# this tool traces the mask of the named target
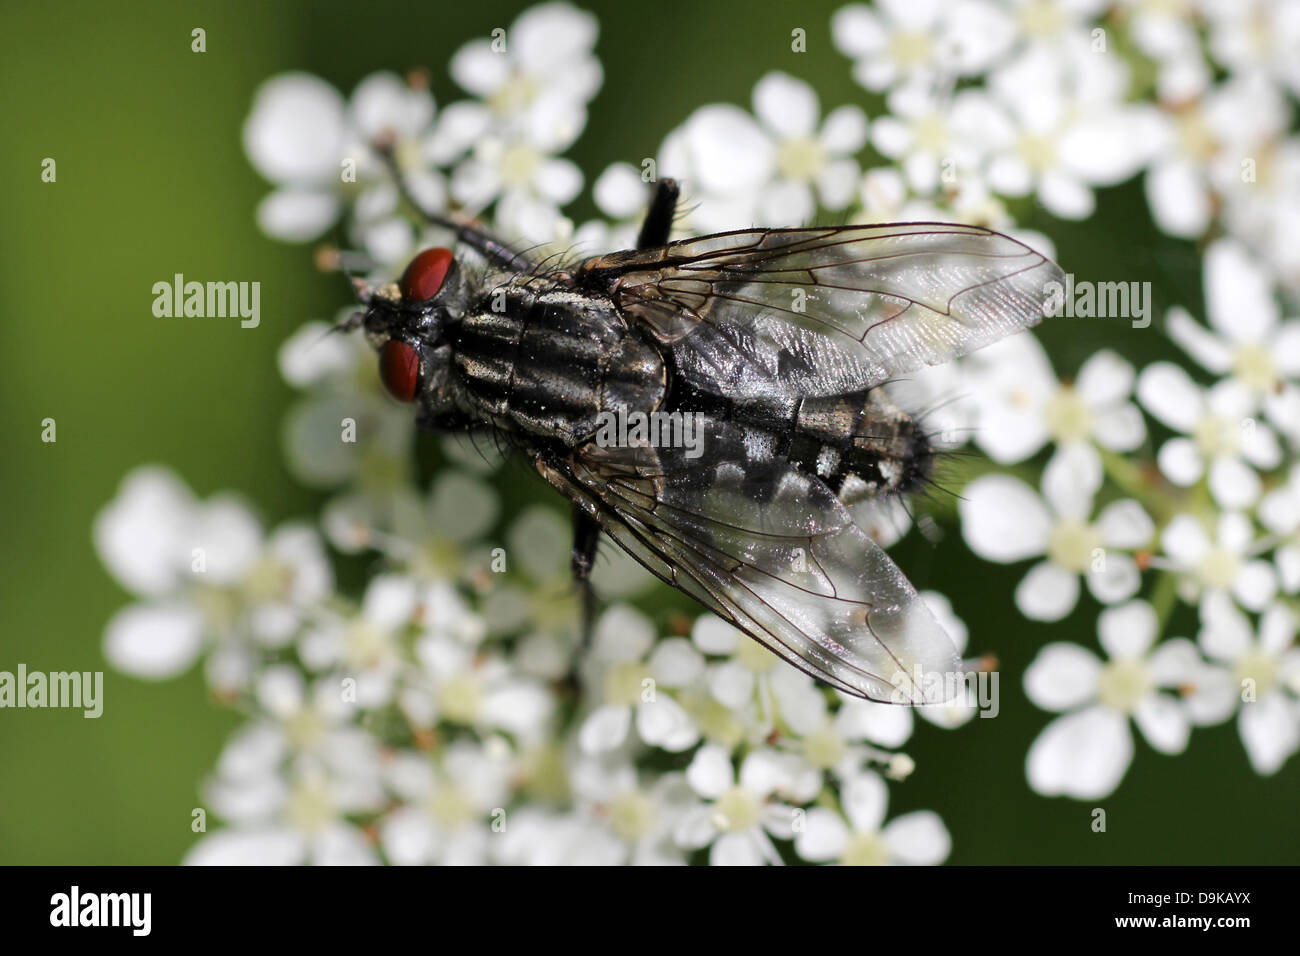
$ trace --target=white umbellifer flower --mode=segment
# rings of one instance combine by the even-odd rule
[[[876,150],[900,164],[908,185],[919,194],[928,194],[938,188],[952,186],[975,176],[984,159],[990,130],[1006,123],[992,100],[981,90],[964,90],[947,102],[937,98],[932,90],[920,83],[895,88],[888,96],[889,113],[876,119],[871,126],[871,141]]]
[[[795,835],[795,849],[800,857],[811,862],[835,861],[843,865],[938,865],[951,853],[951,837],[941,819],[931,811],[916,811],[899,816],[885,824],[888,801],[887,785],[878,774],[867,770],[846,780],[842,788],[844,818],[830,808],[816,807],[810,809]]]
[[[206,786],[206,804],[216,813],[233,824],[232,828],[214,831],[199,839],[183,860],[188,865],[287,865],[310,863],[325,865],[354,865],[380,862],[363,833],[346,820],[347,816],[377,811],[385,799],[379,779],[378,742],[359,728],[335,731],[319,746],[294,758],[290,742],[297,731],[264,720],[247,725],[227,743],[218,764],[216,776]]]
[[[592,754],[613,750],[625,744],[633,723],[642,742],[673,752],[682,752],[699,742],[699,729],[681,706],[668,692],[668,688],[693,684],[704,672],[704,661],[684,639],[656,643],[654,626],[645,616],[625,605],[616,605],[605,612],[595,626],[594,645],[587,661],[594,665],[594,682],[600,689],[594,696],[601,703],[586,717],[579,730],[578,741],[583,753]]]
[[[1128,179],[1144,165],[1152,153],[1152,136],[1157,122],[1150,108],[1118,103],[1110,91],[1124,79],[1105,76],[1097,81],[1098,90],[1082,89],[1077,71],[1066,70],[1062,58],[1044,48],[1032,50],[990,76],[989,89],[1011,118],[998,121],[999,111],[988,111],[989,120],[981,130],[983,147],[991,156],[986,178],[995,192],[1015,197],[1034,193],[1047,209],[1060,218],[1078,220],[1091,216],[1095,203],[1092,187],[1113,185]],[[1084,52],[1082,61],[1098,72],[1114,58]]]
[[[775,793],[791,784],[790,758],[766,748],[754,749],[744,758],[737,776],[729,751],[720,745],[707,744],[697,751],[686,771],[686,778],[692,788],[705,802],[684,814],[675,828],[675,842],[687,849],[710,847],[710,865],[747,865],[778,864],[782,861],[770,838],[789,840],[793,835],[795,812],[793,807],[774,798]]]
[[[139,677],[167,678],[187,670],[199,656],[207,640],[214,648],[207,667],[210,684],[227,692],[243,686],[250,670],[252,649],[283,647],[305,623],[310,608],[331,590],[334,580],[319,537],[305,525],[285,525],[265,539],[259,523],[241,500],[227,493],[200,503],[170,471],[146,465],[125,477],[118,495],[95,519],[94,537],[101,559],[123,586],[148,600],[118,611],[105,630],[104,653],[115,667]]]
[[[1297,628],[1296,614],[1284,604],[1272,603],[1261,616],[1257,634],[1247,617],[1222,594],[1209,596],[1202,608],[1202,628],[1197,640],[1218,673],[1203,676],[1198,685],[1200,723],[1219,723],[1238,710],[1238,729],[1254,771],[1263,775],[1273,774],[1300,746],[1300,712],[1295,695],[1300,695],[1300,650],[1294,645]]]
[[[546,112],[551,101],[568,101],[582,107],[595,95],[603,80],[601,67],[593,52],[599,29],[596,17],[567,3],[553,2],[533,6],[516,17],[503,38],[481,39],[468,42],[453,56],[449,70],[459,85],[482,100],[493,119],[514,119],[537,111]],[[570,143],[582,127],[569,131]]]
[[[1232,78],[1188,103],[1177,102],[1158,112],[1152,134],[1157,145],[1145,183],[1146,194],[1154,220],[1166,234],[1194,239],[1205,234],[1212,221],[1216,201],[1225,201],[1227,219],[1241,220],[1244,214],[1276,205],[1285,192],[1288,177],[1270,177],[1275,140],[1286,132],[1290,112],[1284,98],[1256,74]],[[1243,177],[1243,158],[1260,157],[1262,165],[1249,180]]]
[[[1189,719],[1183,702],[1163,689],[1182,687],[1195,671],[1196,648],[1183,638],[1166,641],[1153,648],[1159,626],[1154,612],[1147,602],[1137,600],[1102,612],[1098,620],[1099,640],[1111,659],[1103,662],[1087,649],[1064,641],[1043,647],[1025,674],[1025,692],[1039,708],[1064,714],[1048,724],[1031,745],[1025,765],[1030,787],[1045,796],[1062,795],[1083,799],[1102,798],[1115,790],[1133,758],[1133,742],[1128,720],[1131,716],[1152,748],[1172,755],[1184,751],[1190,735]]]
[[[497,200],[496,225],[506,236],[522,242],[547,243],[570,238],[573,224],[558,212],[581,192],[584,176],[575,164],[557,156],[573,143],[586,125],[586,105],[603,81],[600,65],[592,53],[598,29],[596,18],[565,3],[549,3],[522,12],[504,37],[466,43],[453,59],[450,70],[459,83],[484,101],[478,104],[459,104],[448,111],[436,134],[439,161],[450,162],[468,150],[470,154],[456,166],[451,179],[451,195],[469,211],[478,212]]]
[[[753,90],[754,113],[775,144],[775,178],[762,205],[764,220],[773,224],[799,225],[811,222],[818,205],[830,210],[842,210],[853,198],[860,170],[853,156],[866,144],[868,128],[865,114],[856,106],[846,104],[829,113],[818,129],[820,110],[817,95],[809,84],[781,72],[766,73]]]
[[[1090,441],[1113,451],[1130,451],[1138,447],[1147,435],[1140,410],[1130,400],[1135,375],[1131,364],[1110,350],[1101,350],[1085,361],[1072,385],[1059,382],[1039,341],[1028,333],[1010,337],[977,352],[962,364],[975,420],[974,442],[1000,465],[1024,460],[1039,451],[1049,440],[1061,446],[1086,446]]]
[[[388,859],[395,864],[481,865],[487,861],[489,842],[493,837],[490,818],[502,819],[510,794],[508,749],[500,739],[492,738],[497,747],[462,741],[451,744],[437,759],[418,752],[403,752],[394,756],[384,768],[385,779],[401,804],[385,815],[380,826],[380,842]]]
[[[581,805],[585,805],[591,815],[602,822],[606,832],[617,840],[618,851],[613,863],[639,865],[679,865],[685,863],[685,852],[672,841],[673,831],[684,814],[697,805],[697,799],[682,773],[665,773],[652,781],[638,782],[637,768],[624,758],[582,758],[570,771],[570,781]]]
[[[1194,321],[1187,311],[1178,306],[1170,310],[1167,321],[1170,337],[1207,370],[1220,376],[1229,376],[1249,389],[1258,402],[1264,402],[1278,391],[1284,380],[1300,378],[1300,318],[1282,321],[1268,274],[1258,266],[1246,248],[1234,239],[1222,239],[1211,244],[1205,254],[1204,286],[1210,330]],[[1285,428],[1294,426],[1294,421],[1286,420],[1278,424]],[[1246,409],[1247,416],[1256,413],[1258,406]]]
[[[1300,67],[1295,54],[1300,45],[1300,13],[1292,3],[1269,0],[1200,0],[1199,5],[1210,21],[1207,33],[1210,51],[1215,60],[1231,71],[1243,73],[1262,73],[1287,86],[1294,95],[1300,97]]]
[[[1138,378],[1137,393],[1140,403],[1167,427],[1182,434],[1163,443],[1156,457],[1161,471],[1173,484],[1187,487],[1206,477],[1211,494],[1222,508],[1243,509],[1257,502],[1263,484],[1255,469],[1271,470],[1281,463],[1282,453],[1273,430],[1253,417],[1258,401],[1250,388],[1236,379],[1226,379],[1207,389],[1195,383],[1184,369],[1169,362],[1156,362],[1144,369]]]
[[[1157,98],[1164,102],[1181,103],[1203,91],[1211,79],[1210,69],[1203,56],[1196,22],[1202,0],[1123,0],[1117,5],[1128,19],[1127,24],[1129,33],[1140,50],[1158,63]]]
[[[1255,557],[1255,534],[1250,520],[1240,513],[1224,513],[1217,517],[1212,538],[1204,521],[1187,514],[1176,514],[1161,533],[1162,558],[1156,559],[1155,563],[1181,572],[1180,594],[1190,602],[1216,594],[1230,594],[1247,609],[1261,611],[1275,595],[1277,586],[1276,574],[1268,561]]]
[[[286,73],[268,80],[258,91],[244,129],[244,148],[253,166],[278,188],[258,206],[258,221],[264,231],[273,237],[297,242],[318,237],[340,216],[345,198],[354,202],[354,237],[378,262],[396,262],[410,251],[415,235],[409,222],[396,214],[398,195],[381,160],[370,146],[378,136],[391,137],[398,162],[414,194],[432,208],[445,205],[445,187],[441,175],[432,169],[425,155],[436,107],[428,90],[410,85],[391,73],[374,73],[360,82],[348,103],[327,82],[307,73]]]
[[[863,4],[852,4],[839,9],[832,18],[832,36],[837,49],[854,59],[853,77],[867,89],[877,92],[913,80],[930,80],[939,74],[974,75],[988,68],[1007,50],[1015,37],[1012,21],[996,5],[978,0],[957,0],[956,4],[935,0],[880,0],[875,9]]]
[[[759,208],[764,188],[771,180],[775,169],[775,149],[770,139],[748,113],[733,105],[713,104],[699,108],[665,138],[658,153],[657,169],[681,181],[694,207],[683,210],[682,226],[702,234],[752,226],[760,222]]]
[[[403,574],[381,574],[372,578],[367,586],[359,612],[346,618],[326,620],[305,634],[299,644],[299,651],[306,666],[315,671],[337,670],[340,676],[355,681],[355,700],[362,709],[373,709],[390,703],[396,691],[396,679],[403,662],[400,647],[403,636],[416,620],[420,594],[418,582]]]
[[[332,488],[352,481],[375,512],[388,514],[398,487],[406,489],[414,427],[410,409],[391,399],[382,388],[373,350],[360,335],[332,335],[324,322],[307,322],[282,345],[278,356],[281,373],[289,383],[309,391],[289,410],[282,431],[286,460],[292,474],[308,486]],[[361,545],[348,546],[345,536],[330,535],[335,545],[351,552]],[[357,310],[351,307],[339,317],[344,318]]]
[[[710,695],[746,722],[757,736],[762,737],[780,720],[797,727],[808,728],[818,723],[825,709],[825,700],[814,681],[756,641],[715,615],[705,614],[695,620],[691,634],[692,643],[699,651],[710,655],[727,656],[726,660],[709,662],[705,681]]]
[[[1043,498],[1018,479],[1004,475],[986,475],[966,486],[960,506],[963,536],[969,548],[984,559],[1006,564],[1045,554],[1047,559],[1032,567],[1016,590],[1016,605],[1030,619],[1049,621],[1059,620],[1073,609],[1079,596],[1079,575],[1083,575],[1093,596],[1104,603],[1116,603],[1134,595],[1140,584],[1140,573],[1134,559],[1118,549],[1137,549],[1149,542],[1155,527],[1139,503],[1128,498],[1106,506],[1094,521],[1090,518],[1094,496],[1102,483],[1099,463],[1079,445],[1058,451],[1043,473]]]

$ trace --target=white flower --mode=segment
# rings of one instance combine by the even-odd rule
[[[1205,655],[1220,668],[1217,681],[1212,677],[1202,679],[1201,722],[1214,723],[1227,718],[1239,705],[1238,729],[1254,771],[1262,775],[1273,774],[1300,746],[1300,713],[1295,695],[1300,694],[1300,649],[1295,646],[1297,623],[1294,612],[1282,604],[1271,604],[1260,617],[1257,634],[1246,616],[1221,594],[1208,598],[1202,609],[1202,627],[1198,640]]]
[[[697,650],[710,655],[727,655],[727,660],[710,662],[705,679],[710,695],[745,720],[759,736],[764,736],[780,719],[793,726],[808,729],[819,722],[826,708],[821,691],[812,679],[742,632],[714,615],[705,614],[697,618],[692,628],[691,639]]]
[[[811,808],[795,836],[795,848],[800,857],[811,862],[836,861],[844,865],[880,865],[891,864],[936,865],[942,863],[951,852],[951,837],[941,819],[931,811],[916,811],[902,815],[885,824],[888,794],[884,780],[874,772],[866,771],[845,781],[842,790],[843,811],[848,823],[835,811],[822,807]]]
[[[350,482],[363,495],[365,508],[383,514],[391,513],[393,497],[409,468],[414,427],[410,408],[393,400],[382,388],[374,352],[361,335],[330,334],[330,326],[321,322],[307,322],[282,345],[279,355],[280,369],[287,382],[309,392],[292,407],[282,427],[285,456],[292,475],[309,486],[330,488]],[[342,536],[332,537],[333,543],[349,551],[358,550]],[[343,318],[356,310],[350,307]]]
[[[1190,602],[1217,594],[1229,594],[1245,607],[1257,611],[1263,609],[1276,593],[1276,576],[1270,562],[1255,557],[1254,531],[1248,518],[1238,513],[1225,513],[1218,516],[1212,538],[1203,522],[1188,514],[1176,514],[1160,534],[1163,557],[1152,562],[1158,566],[1167,566],[1181,573],[1180,594]]]
[[[380,829],[380,840],[387,858],[396,864],[482,865],[486,860],[492,832],[489,817],[503,813],[510,796],[508,749],[499,738],[491,738],[497,746],[484,746],[466,741],[454,743],[436,760],[417,752],[397,753],[384,769],[390,787],[402,803],[384,816]]]
[[[1083,575],[1093,596],[1104,603],[1116,603],[1136,594],[1141,576],[1133,558],[1117,549],[1137,549],[1149,541],[1155,528],[1139,503],[1128,498],[1106,506],[1094,521],[1090,518],[1094,496],[1101,484],[1100,465],[1080,446],[1060,450],[1049,463],[1043,475],[1043,499],[1017,478],[1005,475],[988,475],[977,479],[965,488],[960,506],[963,536],[970,548],[984,559],[1006,564],[1045,554],[1048,559],[1032,567],[1016,590],[1016,605],[1032,620],[1059,621],[1075,607],[1079,592],[1079,575]]]
[[[227,493],[201,502],[168,470],[147,465],[126,476],[118,496],[95,518],[94,539],[102,561],[124,586],[149,600],[126,607],[109,622],[104,639],[105,655],[115,667],[139,677],[162,678],[174,676],[192,666],[208,640],[216,649],[209,661],[209,683],[225,691],[242,686],[249,672],[251,647],[273,648],[285,645],[305,624],[313,607],[333,586],[332,572],[317,534],[303,525],[285,525],[265,539],[260,524],[240,499]]]
[[[278,188],[258,205],[258,222],[268,235],[293,242],[316,238],[339,217],[345,197],[353,199],[356,218],[353,236],[379,262],[394,262],[409,253],[415,235],[408,221],[396,215],[398,194],[372,144],[380,135],[392,138],[394,153],[413,193],[429,206],[440,207],[446,202],[443,181],[426,160],[426,143],[434,117],[434,100],[425,88],[408,85],[392,73],[374,73],[360,82],[348,104],[327,82],[307,73],[285,73],[266,81],[258,91],[244,129],[244,146],[251,163]]]
[[[199,840],[183,860],[188,865],[291,865],[310,862],[320,865],[354,865],[380,862],[362,831],[347,821],[347,815],[376,811],[384,799],[378,773],[377,742],[357,728],[350,737],[336,739],[345,748],[330,747],[323,755],[307,754],[292,759],[286,732],[269,721],[250,724],[228,742],[219,761],[216,776],[206,786],[206,802],[210,809],[233,824],[232,828],[213,831]]]
[[[570,772],[570,780],[581,806],[587,804],[592,816],[602,821],[608,833],[618,841],[617,864],[648,865],[679,865],[685,863],[685,853],[672,839],[673,831],[685,813],[697,806],[697,798],[681,773],[666,773],[651,782],[638,782],[637,768],[625,759],[583,758]]]
[[[1249,387],[1230,377],[1207,389],[1195,384],[1184,369],[1169,362],[1156,362],[1144,369],[1138,379],[1137,392],[1139,400],[1158,420],[1174,431],[1184,433],[1162,443],[1157,459],[1161,472],[1174,484],[1187,487],[1206,477],[1210,491],[1218,505],[1228,509],[1245,509],[1256,502],[1263,486],[1255,468],[1270,470],[1281,462],[1281,451],[1274,431],[1252,417],[1258,402]]]
[[[775,180],[768,188],[769,194],[764,203],[764,220],[776,224],[800,225],[812,220],[818,204],[830,210],[842,210],[853,199],[860,167],[852,157],[867,143],[867,118],[857,106],[847,105],[832,110],[818,129],[819,105],[816,93],[807,83],[780,72],[770,72],[759,81],[753,92],[753,111],[775,144]]]
[[[1131,716],[1151,746],[1164,753],[1181,753],[1187,744],[1191,727],[1182,701],[1162,689],[1181,687],[1198,659],[1191,642],[1181,639],[1169,640],[1152,649],[1158,631],[1155,613],[1145,601],[1136,601],[1103,611],[1098,620],[1099,639],[1111,659],[1103,663],[1090,651],[1072,643],[1052,643],[1043,648],[1025,673],[1025,692],[1039,708],[1064,714],[1048,724],[1031,745],[1025,765],[1030,787],[1044,795],[1064,795],[1083,800],[1104,797],[1115,790],[1133,758],[1133,743],[1128,721]]]
[[[956,4],[932,0],[879,0],[875,9],[859,3],[839,8],[832,20],[832,36],[837,49],[854,59],[854,78],[869,90],[880,92],[893,85],[915,80],[928,80],[941,73],[976,74],[991,66],[1007,49],[1014,38],[1013,23],[996,5],[975,0],[957,0]]]
[[[583,107],[600,87],[603,77],[599,61],[592,55],[599,28],[595,17],[564,2],[553,2],[533,6],[519,15],[503,37],[469,41],[454,55],[449,72],[464,89],[482,99],[495,117],[512,118],[545,108],[547,103],[562,99]],[[570,131],[570,142],[577,132]]]
[[[694,791],[706,801],[684,815],[675,827],[675,840],[685,848],[696,850],[710,845],[710,865],[747,865],[778,864],[782,861],[771,837],[787,840],[793,836],[794,808],[774,798],[776,791],[791,785],[789,758],[768,749],[756,749],[746,756],[737,776],[728,749],[710,743],[697,751],[686,771],[687,780]]]
[[[1204,285],[1210,330],[1194,321],[1186,310],[1175,306],[1168,315],[1168,334],[1203,367],[1217,376],[1231,375],[1258,399],[1265,399],[1277,391],[1284,379],[1300,377],[1300,319],[1281,320],[1269,277],[1240,242],[1226,238],[1212,243],[1205,254]]]
[[[691,645],[681,638],[655,644],[654,626],[647,618],[624,604],[609,608],[596,624],[590,661],[602,665],[594,682],[601,688],[595,699],[602,701],[584,720],[579,731],[579,745],[585,754],[594,754],[622,747],[634,722],[641,741],[671,752],[681,752],[697,744],[700,734],[693,720],[668,692],[669,687],[690,685],[703,674],[704,662]]]
[[[990,130],[1005,123],[992,100],[982,90],[963,90],[949,102],[939,100],[927,86],[915,84],[896,88],[890,92],[887,102],[889,113],[876,119],[871,126],[871,144],[881,153],[900,164],[908,185],[919,194],[928,194],[942,185],[946,187],[972,177],[983,162]]]
[[[1140,411],[1130,400],[1135,375],[1131,364],[1109,349],[1100,350],[1083,363],[1073,384],[1058,382],[1040,342],[1030,334],[1014,335],[969,357],[963,364],[976,423],[975,443],[998,463],[1009,464],[1027,459],[1050,441],[1064,447],[1092,442],[1113,451],[1133,451],[1147,435]]]
[[[1048,210],[1062,219],[1086,219],[1096,205],[1091,187],[1117,184],[1135,174],[1151,156],[1156,121],[1150,108],[1114,102],[1111,91],[1123,78],[1105,77],[1098,80],[1099,89],[1080,88],[1078,72],[1066,69],[1071,62],[1044,48],[1035,48],[993,74],[989,82],[990,90],[1014,120],[987,123],[982,131],[986,150],[992,154],[986,177],[994,190],[1008,196],[1022,196],[1033,192]],[[1096,71],[1117,58],[1089,53],[1080,55]]]

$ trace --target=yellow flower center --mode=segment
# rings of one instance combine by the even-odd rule
[[[1060,32],[1065,24],[1065,17],[1056,0],[1032,0],[1022,8],[1019,17],[1023,29],[1028,35],[1042,37],[1052,36]]]
[[[828,769],[839,763],[845,752],[845,745],[842,737],[828,724],[804,737],[803,746],[805,760],[814,767],[821,769]]]
[[[1279,663],[1276,657],[1256,649],[1245,654],[1235,663],[1234,670],[1238,685],[1248,679],[1253,680],[1257,699],[1272,690],[1277,684],[1280,670]]]
[[[743,787],[733,786],[721,795],[714,804],[712,818],[714,825],[723,831],[734,832],[752,829],[758,824],[761,804],[757,796]]]
[[[913,128],[914,136],[917,144],[920,148],[936,152],[942,152],[948,144],[948,133],[947,126],[942,116],[935,114],[930,114],[916,121]]]
[[[624,662],[612,666],[606,674],[604,682],[604,697],[607,703],[615,705],[628,707],[637,705],[640,701],[642,690],[642,683],[649,675],[647,670],[642,664],[635,662]]]
[[[1035,171],[1042,172],[1052,169],[1056,163],[1056,147],[1052,139],[1046,136],[1031,134],[1025,134],[1020,137],[1018,144],[1018,151],[1027,164]]]
[[[426,810],[433,819],[447,828],[457,828],[473,820],[476,814],[472,803],[461,789],[453,785],[440,785],[426,799]]]
[[[311,834],[318,833],[332,823],[336,818],[336,811],[327,789],[322,781],[311,779],[305,779],[298,782],[291,791],[286,804],[286,818],[293,827],[302,833]]]
[[[503,179],[508,185],[518,187],[525,186],[531,182],[539,166],[541,157],[537,150],[526,142],[507,146],[500,159],[500,172]]]
[[[1220,547],[1212,547],[1202,558],[1197,569],[1197,573],[1203,585],[1213,589],[1226,589],[1231,587],[1235,581],[1240,564],[1239,555]]]
[[[1087,571],[1091,564],[1094,550],[1101,546],[1101,535],[1096,529],[1084,522],[1077,519],[1063,519],[1049,533],[1047,553],[1051,561],[1068,570],[1080,573]]]
[[[1193,430],[1192,437],[1199,450],[1209,459],[1233,454],[1238,446],[1237,430],[1229,421],[1213,416],[1207,416],[1198,423]]]
[[[820,141],[812,137],[800,137],[783,142],[778,149],[777,158],[777,166],[782,175],[789,179],[806,182],[815,179],[825,167],[825,151]]]
[[[391,650],[389,636],[364,618],[357,618],[352,622],[347,631],[345,639],[345,657],[352,667],[360,669],[368,669],[377,665],[387,658]]]
[[[889,864],[890,856],[888,848],[881,834],[875,831],[855,833],[851,836],[840,861],[843,866],[880,866]]]
[[[711,696],[695,692],[688,692],[681,695],[680,701],[707,739],[732,747],[744,738],[744,727],[731,709]]]
[[[452,678],[440,686],[437,698],[438,705],[443,716],[454,723],[471,724],[476,721],[483,701],[482,689],[477,678],[469,674],[462,674]]]
[[[1059,389],[1047,402],[1044,412],[1046,423],[1049,431],[1058,443],[1066,443],[1084,440],[1091,434],[1093,426],[1093,416],[1091,410],[1074,388],[1066,386]]]
[[[888,45],[889,57],[903,66],[918,66],[929,62],[933,45],[930,35],[920,32],[900,31],[892,36]]]
[[[1273,389],[1278,379],[1276,367],[1271,353],[1260,344],[1246,344],[1238,347],[1234,356],[1233,368],[1238,378],[1248,386],[1259,391],[1265,391]]]
[[[499,115],[506,115],[516,112],[531,103],[539,91],[538,85],[531,76],[525,73],[516,73],[492,93],[487,100],[490,109]]]
[[[326,726],[324,721],[314,708],[304,707],[292,716],[286,723],[286,732],[292,746],[298,750],[310,750],[320,742],[324,735]]]
[[[1103,705],[1119,712],[1128,714],[1133,712],[1152,687],[1151,680],[1142,661],[1131,659],[1118,659],[1109,662],[1103,669],[1099,678],[1098,697]]]
[[[614,833],[621,838],[630,842],[638,840],[649,832],[657,818],[654,802],[647,796],[635,790],[617,796],[609,805],[609,816],[610,826]]]

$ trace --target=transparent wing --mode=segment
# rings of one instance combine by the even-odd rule
[[[584,262],[577,279],[606,289],[624,314],[646,323],[663,342],[672,343],[680,372],[695,386],[733,397],[789,394],[828,395],[872,387],[892,377],[963,355],[1041,320],[1049,282],[1064,280],[1059,266],[1017,241],[981,227],[938,223],[899,224],[733,232],[680,241],[654,249],[613,254]]]
[[[685,449],[581,446],[563,465],[539,466],[549,480],[592,515],[612,538],[658,577],[686,592],[795,666],[846,693],[879,701],[918,704],[944,701],[961,687],[951,676],[960,670],[954,646],[897,566],[855,523],[829,487],[727,423],[705,419],[699,458],[690,458]]]

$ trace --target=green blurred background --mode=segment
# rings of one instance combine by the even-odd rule
[[[128,598],[104,572],[91,548],[91,520],[129,469],[143,462],[169,463],[203,496],[228,487],[248,496],[268,523],[314,512],[322,498],[291,481],[278,449],[280,420],[292,396],[275,369],[275,349],[304,319],[329,316],[348,299],[343,283],[314,271],[308,249],[274,243],[256,231],[252,211],[267,187],[245,162],[238,135],[254,90],[265,77],[290,68],[316,72],[346,91],[373,69],[428,66],[439,103],[459,98],[444,65],[462,42],[509,24],[523,3],[402,3],[60,3],[7,1],[0,13],[0,63],[8,145],[0,155],[3,313],[0,328],[3,544],[0,548],[0,670],[106,670],[105,715],[88,721],[77,711],[0,710],[0,863],[170,863],[193,842],[189,819],[200,783],[238,719],[211,703],[197,669],[178,681],[145,684],[108,671],[99,647],[104,623]],[[917,586],[941,589],[972,629],[971,650],[996,650],[1002,662],[1002,715],[947,734],[922,723],[908,749],[920,766],[909,782],[892,788],[893,813],[929,806],[942,814],[954,836],[953,863],[1294,863],[1300,860],[1294,819],[1300,760],[1266,780],[1251,773],[1233,725],[1195,732],[1188,753],[1175,759],[1153,753],[1139,738],[1135,762],[1117,793],[1104,800],[1109,832],[1090,831],[1092,805],[1033,795],[1023,779],[1027,745],[1049,718],[1025,700],[1019,678],[1038,646],[1057,638],[1095,646],[1091,603],[1055,627],[1024,621],[1010,597],[1023,570],[977,563],[951,530],[937,547],[912,536],[894,552]],[[830,3],[750,3],[584,4],[599,14],[606,82],[572,156],[592,178],[611,161],[654,155],[664,135],[705,101],[748,103],[753,83],[768,69],[783,69],[814,83],[826,109],[847,101],[879,109],[851,80],[848,62],[829,45]],[[1023,219],[1053,236],[1066,269],[1082,278],[1151,279],[1159,310],[1177,300],[1201,312],[1196,249],[1158,236],[1148,222],[1140,187],[1132,184],[1102,193],[1096,219],[1064,229],[1029,211]],[[262,326],[243,331],[235,320],[172,321],[153,317],[151,285],[178,272],[197,278],[262,282]],[[1160,334],[1113,323],[1079,321],[1048,326],[1043,335],[1058,371],[1069,374],[1102,343],[1142,364],[1168,350]],[[790,52],[790,29],[807,29],[809,53]],[[42,444],[40,422],[57,419],[58,443]],[[207,30],[207,53],[192,54],[190,30]],[[57,159],[57,184],[39,179],[44,157]],[[543,495],[535,481],[517,494]]]

